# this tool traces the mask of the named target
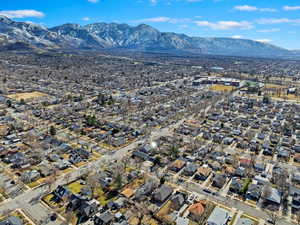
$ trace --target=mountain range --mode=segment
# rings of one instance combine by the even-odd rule
[[[39,25],[27,22],[17,22],[0,15],[0,49],[10,50],[38,48],[49,49],[82,49],[87,50],[116,49],[126,49],[144,51],[153,51],[176,52],[198,54],[229,55],[238,56],[273,57],[295,57],[300,56],[300,51],[292,51],[266,43],[245,39],[223,38],[213,38],[191,37],[184,34],[180,34],[167,32],[161,32],[151,26],[144,24],[136,26],[130,26],[126,24],[108,23],[96,23],[83,26],[71,23],[49,28]]]

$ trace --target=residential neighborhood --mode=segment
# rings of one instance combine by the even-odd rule
[[[25,224],[87,224],[104,225],[115,224],[144,225],[165,224],[188,225],[252,225],[275,224],[283,225],[298,224],[300,220],[300,142],[299,68],[291,62],[277,62],[288,65],[298,73],[291,72],[282,79],[280,70],[269,78],[260,72],[263,62],[247,59],[243,60],[257,67],[257,74],[251,77],[246,68],[241,72],[241,63],[229,64],[233,59],[211,59],[201,60],[176,57],[169,61],[162,57],[155,59],[148,55],[138,59],[133,56],[103,55],[98,54],[85,61],[85,55],[73,55],[52,57],[42,55],[0,54],[1,70],[0,105],[0,224],[20,225]]]

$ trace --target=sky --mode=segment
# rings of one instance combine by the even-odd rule
[[[249,39],[265,42],[289,49],[300,49],[300,0],[42,0],[2,0],[0,7],[0,15],[4,15],[17,21],[28,21],[40,24],[47,27],[51,27],[67,23],[77,23],[82,25],[99,22],[107,22],[126,23],[135,26],[142,23],[148,24],[164,32],[170,32],[183,33],[191,36],[208,37],[227,37]]]

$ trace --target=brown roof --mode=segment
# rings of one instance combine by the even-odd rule
[[[0,125],[0,136],[4,136],[8,134],[9,128],[7,125]]]
[[[123,195],[128,198],[132,197],[134,195],[134,191],[130,188],[128,188],[124,189],[121,193]]]
[[[177,160],[175,161],[174,161],[172,165],[173,167],[181,169],[182,168],[185,166],[185,161],[181,160]]]
[[[235,169],[232,167],[228,166],[227,168],[226,166],[226,173],[229,173],[230,174],[235,172]]]
[[[200,167],[199,169],[198,167],[197,173],[205,176],[205,177],[209,176],[210,172],[211,174],[212,169],[209,167]]]
[[[128,222],[130,225],[136,225],[140,224],[140,222],[139,218],[135,217],[131,217]]]
[[[205,205],[203,203],[205,202],[198,202],[194,204],[189,207],[188,210],[189,212],[195,215],[201,215],[203,214]]]

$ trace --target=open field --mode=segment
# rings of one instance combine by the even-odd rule
[[[210,90],[222,92],[229,92],[234,90],[235,88],[233,86],[229,86],[218,84],[214,85],[213,84],[210,88]]]
[[[6,96],[9,98],[19,101],[22,99],[27,100],[38,98],[49,96],[46,94],[41,92],[35,91],[34,92],[20,93],[19,93],[8,95]]]

